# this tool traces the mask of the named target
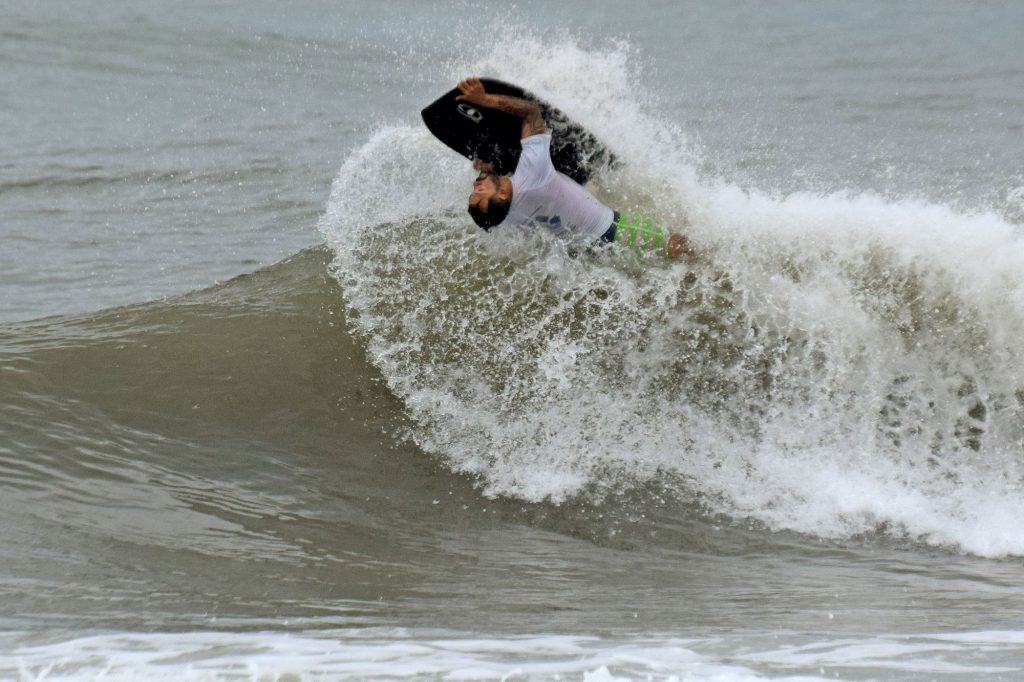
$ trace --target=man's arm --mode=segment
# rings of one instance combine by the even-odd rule
[[[466,101],[480,106],[500,110],[515,115],[522,119],[521,139],[544,132],[544,126],[541,112],[536,103],[521,98],[487,93],[479,78],[471,77],[459,82],[458,87],[462,94],[456,97],[456,101]]]

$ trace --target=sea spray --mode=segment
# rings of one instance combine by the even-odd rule
[[[392,390],[405,402],[419,446],[478,478],[487,494],[559,501],[663,478],[683,497],[699,496],[715,512],[757,519],[768,527],[836,538],[878,530],[987,555],[1024,554],[1020,463],[1024,398],[1024,292],[1017,280],[1024,258],[1017,230],[994,212],[965,215],[939,204],[858,194],[772,196],[697,174],[695,154],[675,121],[641,108],[628,48],[589,52],[570,40],[554,46],[521,34],[461,70],[520,83],[556,103],[612,146],[624,165],[592,183],[591,189],[611,206],[658,214],[687,232],[702,255],[691,264],[606,250],[574,253],[547,237],[508,230],[484,234],[474,228],[462,209],[472,175],[468,165],[415,125],[384,126],[342,164],[321,228],[336,253],[335,269],[355,325]]]

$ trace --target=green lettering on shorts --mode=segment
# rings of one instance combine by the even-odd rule
[[[629,248],[657,250],[667,242],[667,232],[663,226],[654,227],[652,218],[640,215],[631,216],[625,213],[620,213],[619,220],[614,223],[616,228],[615,237],[615,242],[623,245]]]

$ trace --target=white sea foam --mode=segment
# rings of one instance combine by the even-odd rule
[[[975,679],[979,676],[1018,674],[1024,635],[1016,631],[971,632],[940,634],[886,635],[813,640],[777,633],[763,639],[749,638],[740,643],[724,637],[683,639],[649,637],[628,641],[589,636],[549,635],[483,638],[442,631],[414,631],[377,628],[345,631],[227,633],[223,632],[147,633],[113,633],[7,648],[0,655],[0,676],[22,682],[77,682],[83,680],[124,680],[302,682],[336,679],[376,679],[523,680],[544,679],[621,680],[682,680],[728,682],[763,680],[803,681],[833,679],[839,672],[876,677],[915,673],[950,679]]]
[[[625,164],[591,184],[609,206],[652,213],[687,232],[703,256],[694,264],[667,264],[655,257],[573,254],[542,236],[478,234],[462,210],[472,170],[418,125],[384,127],[349,157],[338,174],[321,228],[337,254],[336,273],[372,356],[413,417],[416,441],[460,470],[479,477],[488,493],[557,501],[660,478],[719,512],[757,519],[767,526],[834,538],[878,530],[988,556],[1024,554],[1021,454],[1024,441],[1024,245],[1016,227],[995,211],[964,214],[945,205],[856,193],[777,197],[696,173],[698,159],[679,126],[636,86],[636,59],[627,46],[590,52],[565,37],[558,46],[518,33],[474,63],[452,66],[453,74],[479,73],[522,83],[556,103],[610,144]]]
[[[688,640],[643,640],[633,643],[605,641],[594,637],[546,636],[487,639],[460,638],[456,633],[411,633],[403,631],[376,630],[302,634],[252,633],[115,634],[80,638],[51,644],[23,647],[0,659],[0,673],[24,682],[93,680],[165,680],[207,682],[226,680],[250,680],[254,682],[298,682],[333,679],[419,679],[425,677],[453,680],[578,679],[590,680],[681,679],[737,682],[766,679],[743,665],[717,663],[687,648]],[[795,680],[820,679],[788,676],[780,679]]]

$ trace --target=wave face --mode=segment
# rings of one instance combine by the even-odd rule
[[[419,125],[385,125],[345,161],[320,227],[337,256],[334,265],[349,316],[390,388],[403,401],[416,442],[460,472],[476,476],[487,494],[533,501],[596,498],[655,482],[710,512],[830,539],[879,532],[989,556],[1024,553],[1021,453],[1024,404],[1024,251],[1019,227],[994,211],[966,213],[940,203],[856,193],[770,195],[698,173],[702,160],[674,120],[654,115],[653,97],[636,89],[638,70],[627,49],[586,50],[568,38],[557,44],[518,34],[474,63],[452,65],[452,78],[474,72],[527,85],[609,142],[625,164],[592,182],[592,190],[609,205],[655,215],[689,234],[702,256],[689,265],[618,253],[572,253],[543,236],[478,232],[462,211],[473,171]]]
[[[347,333],[337,285],[327,274],[328,251],[322,247],[210,289],[178,297],[84,315],[7,324],[0,328],[0,404],[5,405],[0,431],[0,505],[6,517],[2,557],[9,572],[37,588],[23,591],[18,579],[5,580],[0,591],[13,600],[9,621],[20,622],[62,613],[91,613],[96,621],[137,628],[142,614],[163,608],[163,624],[210,610],[204,591],[222,589],[189,577],[189,557],[200,557],[209,576],[233,575],[240,595],[268,563],[292,567],[323,561],[320,548],[280,530],[284,518],[308,538],[326,516],[343,528],[350,517],[361,520],[363,513],[345,506],[348,499],[376,495],[381,431],[397,429],[401,409]],[[388,478],[388,491],[402,490],[401,478]],[[121,563],[122,552],[136,559]],[[146,585],[121,591],[124,584]],[[92,611],[90,599],[104,605]]]

